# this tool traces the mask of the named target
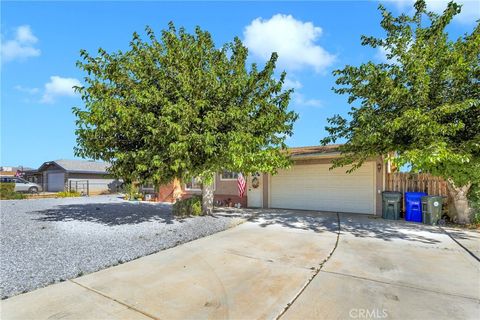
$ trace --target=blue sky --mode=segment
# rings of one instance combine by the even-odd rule
[[[249,47],[251,61],[262,63],[271,51],[279,51],[279,68],[287,71],[288,84],[297,90],[289,107],[299,113],[300,117],[295,126],[295,135],[287,141],[290,146],[316,145],[325,134],[326,119],[336,113],[345,115],[350,108],[345,97],[334,94],[331,90],[335,80],[331,72],[348,64],[356,65],[371,60],[379,62],[384,59],[381,51],[360,46],[361,34],[382,36],[377,1],[289,2],[148,2],[2,2],[1,13],[1,165],[37,167],[45,161],[64,158],[73,160],[75,141],[75,119],[71,112],[72,106],[82,106],[82,101],[71,91],[71,86],[81,82],[83,75],[75,66],[81,48],[94,54],[100,46],[108,51],[127,49],[133,31],[143,32],[146,24],[158,31],[166,27],[170,20],[178,26],[185,26],[190,32],[197,25],[211,32],[218,46],[238,35]],[[452,38],[472,30],[480,12],[479,1],[463,1],[467,10],[448,28]],[[411,10],[411,0],[399,0],[385,3],[395,14]],[[440,11],[445,5],[445,1],[429,1],[429,9]]]

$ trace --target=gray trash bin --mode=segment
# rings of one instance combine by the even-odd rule
[[[442,212],[443,198],[440,196],[424,196],[421,198],[422,206],[422,210],[423,220],[422,218],[424,224],[436,225],[441,218]]]
[[[383,191],[382,194],[382,218],[386,219],[395,220],[400,219],[401,203],[402,193],[393,191]]]

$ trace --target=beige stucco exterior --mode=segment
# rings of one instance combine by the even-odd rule
[[[366,162],[365,166],[370,166],[371,173],[367,176],[374,181],[367,184],[373,188],[369,188],[368,199],[372,199],[373,203],[370,202],[373,207],[371,211],[377,215],[381,215],[382,207],[382,192],[385,187],[385,180],[386,166],[381,156]],[[243,206],[247,206],[247,197],[240,198],[238,194],[237,179],[223,179],[220,173],[215,174],[215,201],[222,203],[236,203],[240,202]],[[292,167],[312,165],[318,164],[331,165],[333,160],[339,156],[339,153],[331,152],[326,154],[314,154],[295,156],[292,157],[293,162]],[[261,201],[263,208],[267,208],[271,207],[271,203],[272,175],[268,174],[262,174],[262,184],[260,187],[262,191],[262,197]],[[183,183],[181,187],[184,196],[201,193],[200,190],[196,191],[185,190]],[[163,194],[168,194],[172,193],[166,187]],[[250,179],[247,178],[247,191],[250,187]],[[174,202],[174,198],[169,198],[170,200]],[[161,199],[159,201],[166,201]]]

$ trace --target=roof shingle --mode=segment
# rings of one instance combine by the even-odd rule
[[[331,144],[333,145],[319,146],[313,146],[297,147],[289,148],[288,151],[291,156],[304,156],[309,155],[324,154],[335,153],[339,152],[338,147],[339,149],[340,144]]]
[[[100,162],[85,160],[71,160],[61,159],[52,161],[63,168],[67,171],[73,172],[98,173],[107,173],[107,171],[109,164],[105,162]]]

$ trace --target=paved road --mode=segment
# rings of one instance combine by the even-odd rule
[[[2,305],[2,319],[76,319],[119,319],[123,318],[142,319],[276,319],[380,319],[478,319],[480,298],[479,286],[480,274],[479,263],[440,229],[401,222],[388,222],[357,215],[284,211],[267,211],[256,218],[235,228],[121,265],[5,300]]]

